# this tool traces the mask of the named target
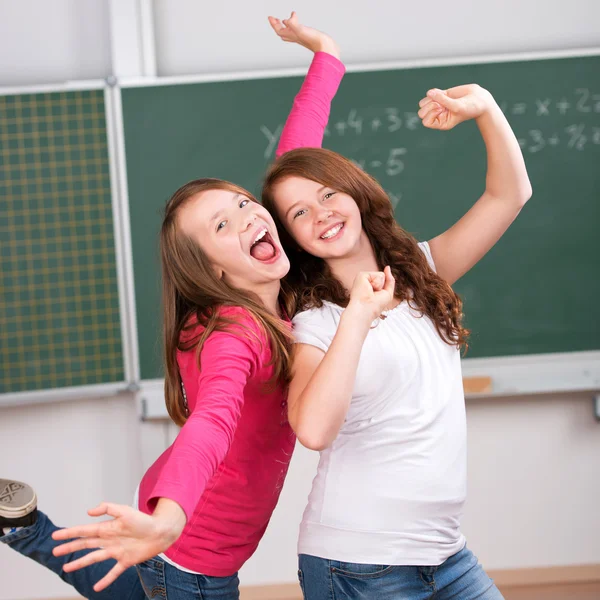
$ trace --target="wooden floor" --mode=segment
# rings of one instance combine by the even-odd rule
[[[502,587],[501,591],[506,600],[600,600],[600,582],[593,583],[583,583],[563,585],[537,586]]]
[[[592,583],[581,583],[545,585],[509,586],[501,586],[500,590],[506,600],[600,600],[600,582],[594,582]],[[298,590],[297,595],[284,594],[283,596],[267,594],[269,600],[301,600],[302,597]],[[265,595],[246,594],[242,593],[242,599],[256,600],[257,599],[264,600]],[[78,600],[72,597],[64,600]]]

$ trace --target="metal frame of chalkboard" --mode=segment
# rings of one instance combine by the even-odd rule
[[[129,233],[129,222],[128,205],[120,196],[121,183],[124,178],[119,158],[120,149],[117,140],[122,139],[117,130],[122,127],[122,122],[118,120],[118,112],[115,107],[120,105],[120,99],[115,94],[113,86],[103,80],[82,81],[29,86],[13,86],[0,88],[0,96],[24,94],[52,93],[103,90],[104,94],[108,157],[116,267],[124,380],[116,382],[41,390],[16,392],[0,394],[0,407],[113,396],[136,391],[139,370],[136,350],[137,336],[131,317],[136,312],[131,310],[132,302],[133,282]]]
[[[596,351],[573,352],[463,359],[462,364],[464,378],[484,376],[492,377],[492,392],[466,394],[467,398],[481,398],[574,392],[592,392],[600,390],[600,349]],[[359,72],[509,62],[600,56],[600,48],[557,51],[497,54],[486,56],[413,60],[347,65],[347,73]],[[289,68],[291,69],[261,70],[203,75],[122,78],[118,83],[118,88],[126,88],[189,84],[297,76],[305,75],[305,68]],[[164,403],[163,379],[141,380],[138,395],[142,419],[168,419]],[[122,184],[122,199],[127,203],[127,181]],[[124,139],[119,142],[124,148]],[[122,167],[124,172],[125,165],[123,159]],[[118,134],[124,135],[122,128]]]

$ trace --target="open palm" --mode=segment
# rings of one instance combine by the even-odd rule
[[[157,529],[155,520],[150,516],[128,506],[109,503],[104,503],[87,512],[92,516],[110,515],[113,519],[81,526],[77,526],[57,531],[51,536],[56,540],[74,540],[57,546],[52,553],[59,556],[86,549],[97,549],[63,567],[68,573],[108,559],[115,559],[117,563],[102,580],[93,587],[96,592],[101,591],[111,584],[128,568],[152,558],[168,548],[172,541],[165,538]]]

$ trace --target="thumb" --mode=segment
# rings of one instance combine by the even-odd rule
[[[388,293],[393,297],[395,290],[395,279],[392,274],[390,266],[386,266],[384,270],[385,282],[383,288]]]
[[[118,517],[123,514],[123,510],[119,505],[107,502],[103,502],[96,507],[87,511],[90,516],[97,516],[108,515],[114,517]]]
[[[97,506],[88,510],[88,515],[93,516],[101,516],[107,514],[107,511],[108,505],[106,502],[102,502]]]
[[[439,104],[443,107],[449,110],[454,112],[460,109],[462,103],[458,100],[450,98],[445,91],[435,88],[427,91],[427,96]]]

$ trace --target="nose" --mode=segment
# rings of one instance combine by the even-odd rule
[[[242,225],[242,231],[246,231],[251,228],[254,224],[257,218],[256,214],[252,213],[245,217]]]
[[[316,222],[318,223],[322,223],[326,221],[333,215],[333,211],[321,207],[316,214]]]

